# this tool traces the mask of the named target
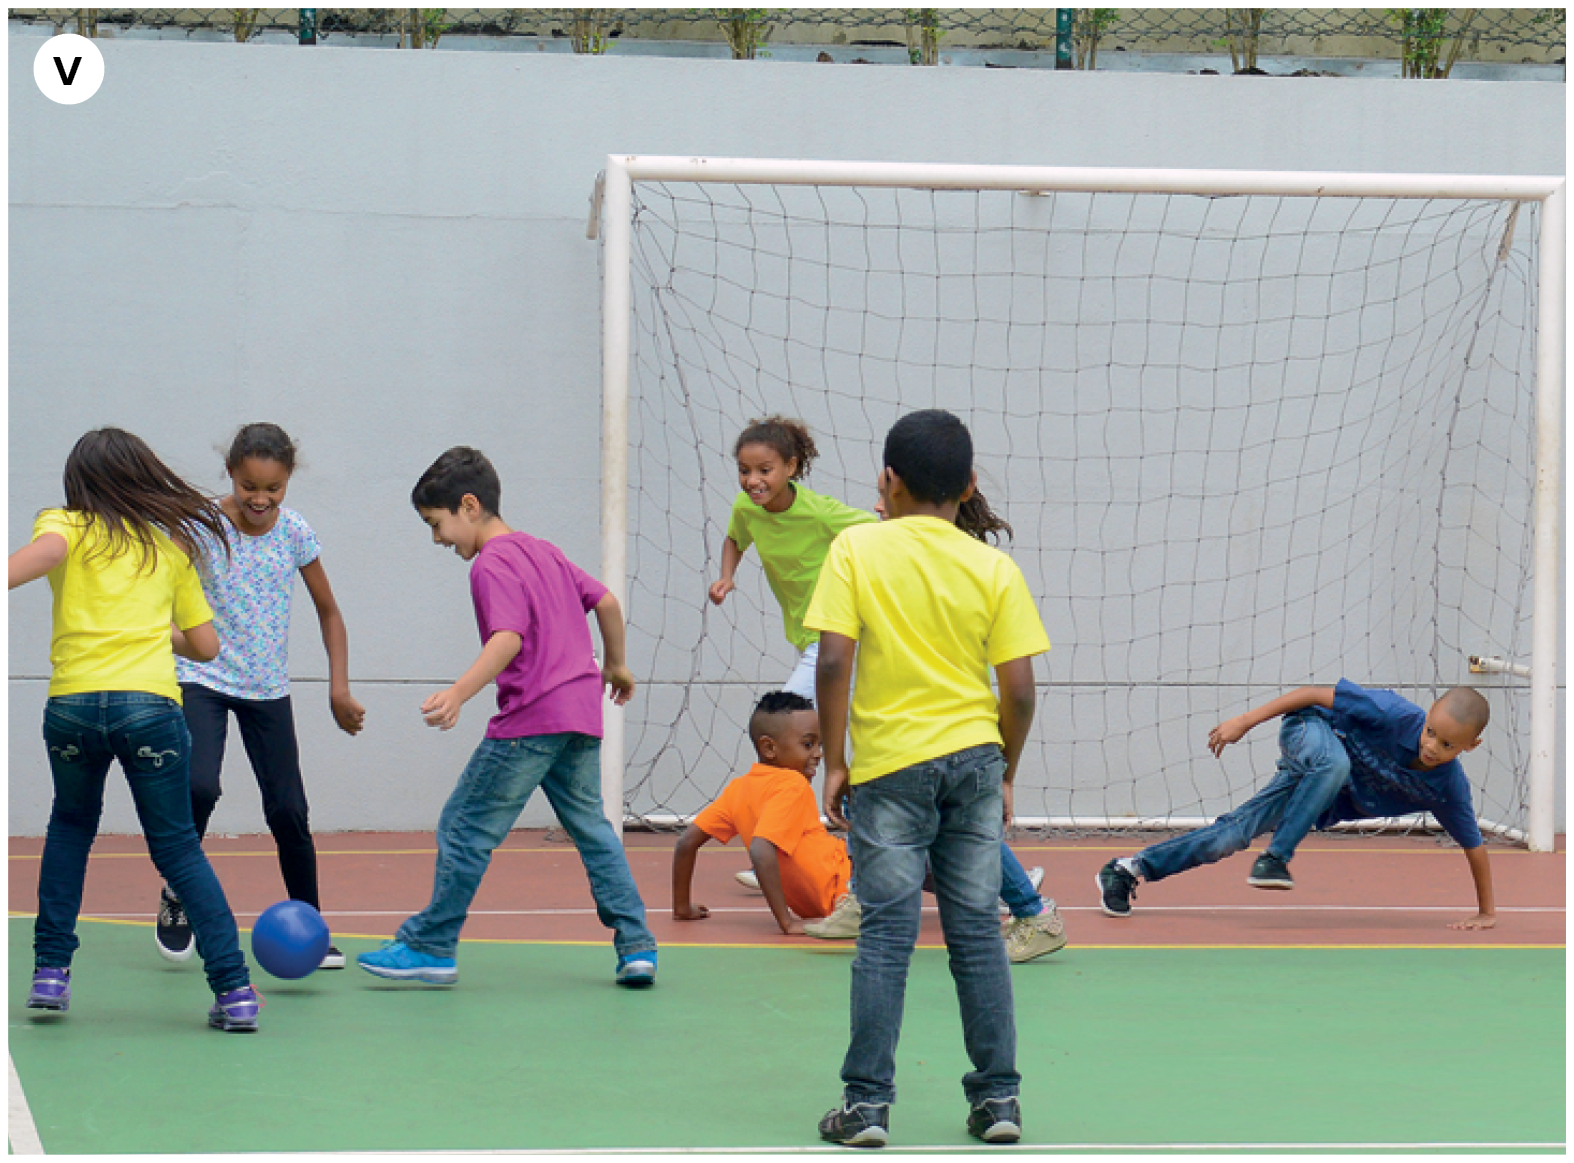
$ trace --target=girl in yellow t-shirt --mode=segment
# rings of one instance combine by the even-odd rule
[[[70,967],[79,943],[75,929],[111,760],[122,765],[154,864],[185,903],[215,1000],[207,1015],[211,1027],[239,1032],[256,1030],[262,999],[251,985],[233,914],[198,839],[191,811],[189,776],[190,737],[182,713],[173,654],[203,661],[217,656],[220,643],[190,555],[200,536],[211,533],[225,543],[224,521],[217,506],[165,466],[141,439],[115,427],[84,434],[70,453],[64,471],[65,507],[39,513],[30,543],[8,557],[8,588],[47,576],[54,595],[50,681],[43,728],[53,784],[51,815],[40,864],[35,938],[35,970],[27,1007],[63,1013],[70,1003]]]

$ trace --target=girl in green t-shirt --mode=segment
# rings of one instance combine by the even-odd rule
[[[709,600],[720,606],[734,589],[734,573],[748,547],[756,545],[769,585],[782,610],[786,638],[799,652],[799,660],[783,689],[813,700],[819,636],[801,623],[831,544],[842,529],[879,519],[872,513],[857,509],[801,485],[818,453],[813,437],[802,422],[774,414],[745,428],[734,444],[741,490],[734,503],[722,552],[721,577],[709,587]]]

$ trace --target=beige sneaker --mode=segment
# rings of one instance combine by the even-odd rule
[[[761,891],[756,873],[751,869],[735,872],[735,881],[745,888],[756,892]]]
[[[1013,919],[1007,923],[1004,935],[1008,960],[1012,963],[1023,963],[1060,950],[1067,942],[1063,921],[1053,903],[1049,903],[1044,911],[1037,916]]]
[[[822,939],[848,939],[858,937],[861,917],[861,907],[853,893],[847,893],[837,902],[831,914],[822,919],[809,922],[804,925],[804,934]]]

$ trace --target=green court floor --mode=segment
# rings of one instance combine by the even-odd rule
[[[657,987],[640,993],[614,987],[609,946],[465,943],[457,988],[393,986],[351,968],[290,983],[259,977],[267,1003],[258,1035],[222,1035],[204,1025],[209,995],[199,968],[160,962],[148,926],[84,922],[69,1014],[41,1020],[23,1007],[30,970],[30,920],[12,917],[9,935],[9,1050],[43,1148],[50,1153],[706,1148],[814,1149],[816,1119],[839,1098],[838,1069],[845,1045],[850,948],[664,948]],[[1562,949],[1423,950],[1074,949],[1015,969],[1026,1142],[1048,1148],[1195,1144],[1323,1148],[1562,1144],[1565,1137],[1565,958]],[[924,949],[915,957],[899,1059],[891,1147],[968,1149],[959,1077],[967,1067],[944,952]],[[351,958],[373,942],[338,938]]]

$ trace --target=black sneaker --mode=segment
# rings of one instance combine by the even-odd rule
[[[844,1107],[827,1112],[818,1125],[822,1139],[844,1145],[863,1147],[884,1147],[888,1140],[889,1103],[857,1103],[847,1106],[844,1099]]]
[[[1021,1118],[1019,1100],[1013,1096],[986,1099],[972,1107],[967,1122],[967,1129],[970,1135],[988,1143],[1015,1143],[1021,1138]]]
[[[181,902],[166,885],[161,892],[161,901],[155,928],[155,941],[159,954],[171,962],[183,962],[189,959],[194,951],[193,935]]]
[[[346,963],[345,956],[335,945],[330,944],[327,949],[318,968],[325,970],[332,970],[343,969]]]
[[[1100,891],[1102,912],[1113,917],[1128,917],[1131,912],[1131,900],[1135,897],[1138,879],[1112,859],[1097,873],[1096,882]]]
[[[1265,852],[1254,862],[1246,883],[1254,887],[1266,889],[1285,890],[1293,889],[1294,881],[1285,861],[1270,853]]]

